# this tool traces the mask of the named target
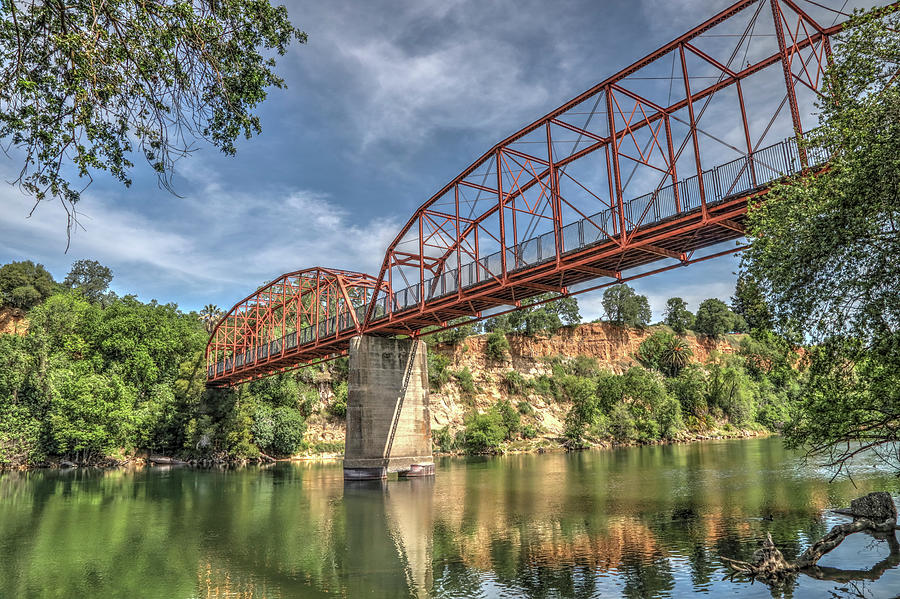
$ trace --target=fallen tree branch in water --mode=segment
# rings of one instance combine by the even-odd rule
[[[775,546],[769,533],[759,549],[755,551],[750,562],[721,557],[734,572],[742,574],[761,580],[772,581],[815,568],[817,561],[841,544],[846,537],[857,532],[864,532],[885,538],[889,541],[892,555],[900,550],[895,534],[897,523],[897,512],[890,494],[885,492],[876,492],[851,501],[851,508],[834,511],[854,517],[852,522],[834,526],[828,533],[805,550],[795,562],[788,562]]]

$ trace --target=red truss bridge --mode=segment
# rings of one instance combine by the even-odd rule
[[[580,293],[738,251],[749,201],[763,196],[774,180],[827,162],[826,148],[801,148],[796,139],[816,123],[812,114],[832,53],[832,37],[841,30],[847,15],[812,0],[742,0],[498,143],[437,192],[417,210],[388,247],[378,276],[326,268],[313,268],[285,274],[238,302],[215,326],[206,350],[208,385],[227,386],[345,355],[351,337],[358,335],[418,335],[424,328],[445,327],[520,307],[523,301],[548,292],[564,295]]]

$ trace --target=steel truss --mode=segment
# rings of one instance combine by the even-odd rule
[[[475,320],[520,307],[523,301],[548,291],[568,296],[740,250],[741,246],[704,255],[704,249],[742,237],[749,199],[763,196],[773,180],[827,163],[828,148],[806,148],[796,142],[814,121],[812,111],[832,55],[832,38],[844,24],[823,25],[823,15],[809,12],[822,4],[798,0],[741,0],[654,52],[632,64],[494,146],[422,205],[389,245],[378,277],[318,267],[285,275],[238,303],[215,327],[207,349],[208,382],[213,385],[230,385],[345,354],[351,336],[362,334],[417,336],[424,328],[448,328],[462,316]],[[669,263],[649,271],[643,267],[661,259]]]

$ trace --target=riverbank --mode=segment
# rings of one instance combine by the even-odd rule
[[[335,444],[324,444],[322,451],[310,451],[280,458],[273,458],[269,456],[251,457],[239,457],[222,454],[197,458],[187,456],[173,457],[140,452],[131,456],[90,458],[83,460],[57,456],[40,463],[12,468],[0,468],[0,472],[22,472],[38,470],[62,470],[78,468],[111,469],[135,469],[164,466],[185,466],[203,468],[270,464],[276,462],[303,461],[338,461],[343,459],[343,452],[336,450]],[[662,439],[646,442],[603,440],[591,443],[582,448],[573,450],[565,445],[565,440],[557,437],[545,436],[532,439],[517,439],[503,444],[498,451],[486,455],[560,453],[596,449],[617,449],[642,446],[681,445],[712,441],[773,437],[772,431],[732,428],[701,432],[687,432],[674,439]],[[473,455],[462,450],[441,451],[435,448],[434,457],[457,457]]]

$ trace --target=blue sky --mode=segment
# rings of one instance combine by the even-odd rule
[[[535,0],[386,2],[331,2],[288,1],[292,21],[309,34],[309,44],[294,46],[278,65],[289,89],[273,90],[261,110],[263,134],[239,144],[237,157],[227,157],[207,146],[178,163],[174,186],[178,196],[160,188],[149,169],[138,162],[131,189],[99,176],[79,204],[82,225],[66,254],[65,219],[60,207],[48,201],[27,218],[32,202],[10,186],[0,187],[0,263],[27,258],[42,263],[61,281],[74,259],[96,259],[114,270],[113,290],[176,304],[187,311],[213,302],[224,309],[279,273],[316,265],[378,273],[386,247],[415,209],[493,144],[730,4],[727,0],[539,1]],[[649,297],[657,319],[668,296],[682,296],[695,308],[704,297],[730,298],[739,261],[729,256],[640,280],[631,285]],[[585,319],[601,316],[600,292],[579,297]],[[6,180],[12,179],[17,165],[8,160],[0,169]]]

